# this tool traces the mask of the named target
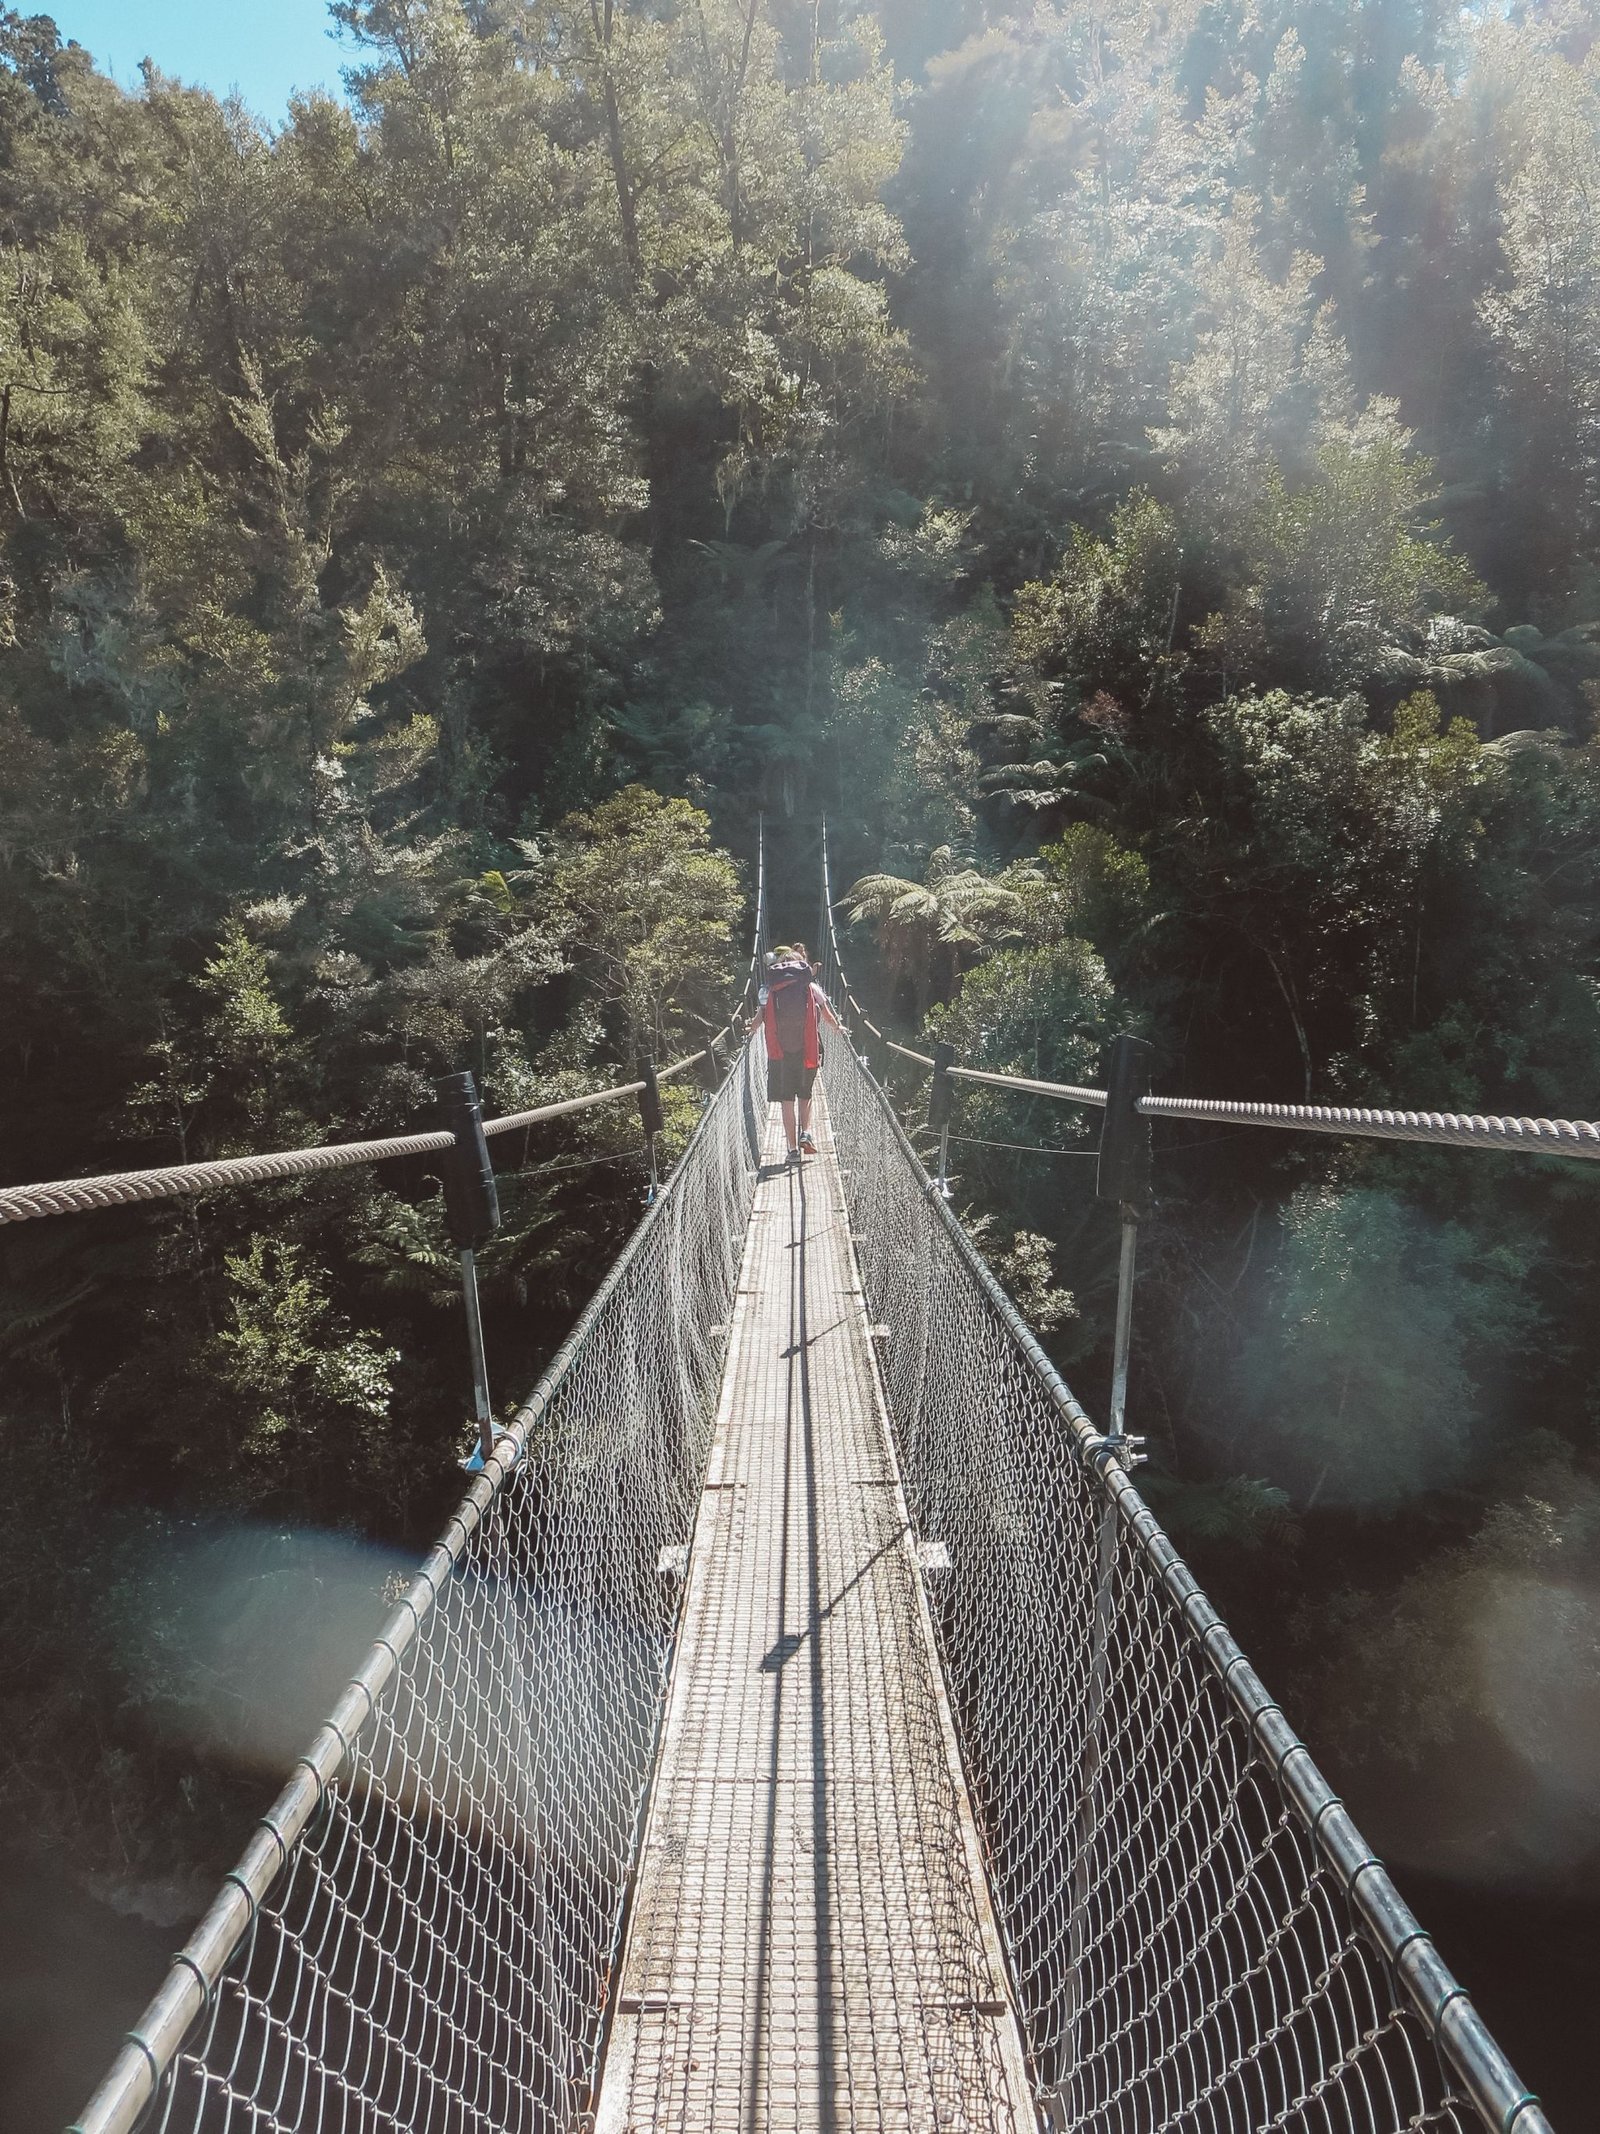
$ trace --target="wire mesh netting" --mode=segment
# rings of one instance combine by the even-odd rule
[[[987,1291],[876,1085],[847,1043],[832,1043],[823,1077],[871,1309],[889,1333],[880,1349],[913,1526],[950,1559],[928,1591],[1038,2090],[1055,2126],[1095,2134],[1162,2134],[1162,2130],[1352,2134],[1481,2127],[1361,1922],[1147,1545],[1154,1521],[1132,1522],[1086,1453],[1087,1418],[1076,1429],[999,1299]]]
[[[731,1308],[757,1163],[758,1116],[748,1051],[710,1106],[680,1168],[558,1369],[520,1420],[523,1454],[464,1540],[339,1772],[212,1996],[208,2015],[164,2077],[154,2123],[164,2129],[433,2130],[443,2134],[513,2134],[572,2125],[590,2098],[607,1985],[654,1747],[678,1586],[661,1572],[663,1554],[688,1541],[699,1495],[722,1356],[718,1328]]]
[[[122,2134],[137,2121],[200,2134],[542,2134],[589,2125],[663,1706],[668,1663],[756,1180],[765,1103],[753,1044],[713,1099],[675,1173],[282,1795],[80,2124],[94,2134]],[[1547,2127],[1150,1516],[949,1215],[862,1060],[834,1037],[822,1076],[905,1489],[1037,2100],[1049,2125],[1078,2134],[1549,2133]],[[916,1723],[880,1669],[859,1737]],[[943,1989],[916,2016],[927,2031],[994,2009]],[[850,2124],[875,2108],[865,2093],[846,2101]]]

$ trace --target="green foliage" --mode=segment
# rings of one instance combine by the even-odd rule
[[[1379,650],[1439,610],[1470,614],[1483,605],[1484,590],[1468,566],[1420,519],[1431,498],[1433,469],[1408,452],[1409,440],[1385,409],[1355,436],[1329,441],[1318,449],[1313,477],[1293,491],[1276,471],[1270,474],[1245,544],[1253,598],[1259,600],[1265,631],[1302,673],[1335,683],[1367,675]]]
[[[1376,1839],[1405,1861],[1469,1881],[1573,1898],[1592,1897],[1596,1810],[1591,1774],[1597,1746],[1595,1580],[1600,1568],[1600,1492],[1559,1441],[1535,1431],[1499,1483],[1502,1492],[1464,1540],[1442,1550],[1391,1588],[1348,1587],[1338,1592],[1321,1625],[1302,1619],[1302,1634],[1321,1631],[1321,1651],[1306,1686],[1322,1728],[1339,1740]]]
[[[358,54],[347,100],[299,99],[278,128],[155,74],[129,95],[39,17],[0,16],[0,1152],[11,1178],[130,1166],[431,1123],[435,1075],[469,1064],[496,1107],[527,1108],[699,1044],[728,1008],[758,809],[778,899],[811,896],[814,818],[825,811],[873,1000],[992,1068],[1092,1081],[1115,1029],[1148,1032],[1164,1087],[1561,1115],[1585,1111],[1600,1034],[1600,496],[1596,70],[1568,9],[1203,7],[762,9],[346,0]],[[1133,1395],[1166,1465],[1162,1510],[1203,1547],[1281,1540],[1292,1493],[1314,1563],[1324,1529],[1396,1514],[1419,1551],[1440,1521],[1453,1549],[1529,1493],[1481,1464],[1511,1416],[1507,1366],[1569,1454],[1577,1504],[1594,1457],[1593,1180],[1567,1168],[1162,1127],[1137,1319]],[[433,1179],[422,1166],[120,1215],[5,1242],[6,1479],[45,1522],[62,1574],[24,1581],[7,1638],[42,1652],[57,1610],[104,1628],[92,1538],[112,1505],[167,1544],[180,1519],[220,1507],[426,1536],[465,1438],[458,1291]],[[1091,1395],[1104,1382],[1115,1216],[1093,1199],[1092,1128],[1074,1110],[967,1086],[952,1156],[1020,1301]],[[636,1210],[637,1130],[622,1110],[582,1115],[506,1154],[504,1230],[482,1259],[498,1398],[530,1381]],[[107,1742],[80,1819],[105,1870],[142,1875],[189,1779],[137,1734],[121,1679],[73,1661],[68,1692],[7,1707],[52,1795],[72,1796],[74,1728]],[[41,1480],[64,1446],[89,1484],[75,1530]],[[689,1131],[694,1100],[673,1089],[669,1139]]]
[[[841,903],[850,922],[872,925],[891,981],[908,987],[919,1016],[931,999],[947,995],[955,983],[964,959],[990,945],[1018,936],[1023,904],[1016,890],[973,867],[959,865],[947,845],[930,854],[923,883],[884,874],[865,875],[852,886]]]
[[[280,1483],[285,1470],[308,1457],[374,1470],[387,1452],[382,1427],[388,1416],[398,1351],[381,1347],[371,1335],[351,1331],[332,1306],[326,1273],[307,1261],[300,1249],[257,1236],[243,1252],[226,1255],[229,1323],[216,1333],[216,1378],[229,1408],[229,1453],[247,1469],[241,1483],[246,1502]]]
[[[1112,1011],[1112,993],[1104,962],[1085,941],[1067,936],[1046,946],[1002,949],[966,975],[953,999],[928,1017],[928,1034],[954,1043],[963,1061],[1046,1081],[1081,1082],[1095,1072]]]
[[[1161,691],[1172,671],[1181,574],[1181,536],[1175,515],[1146,492],[1137,492],[1114,510],[1106,539],[1076,526],[1054,579],[1023,586],[1016,602],[1015,629],[1018,652],[1043,671],[1064,678],[1083,694],[1102,689],[1130,709],[1146,705]]]
[[[1044,892],[1034,927],[1049,934],[1068,933],[1083,937],[1109,958],[1123,957],[1153,919],[1150,868],[1143,856],[1120,845],[1112,834],[1097,824],[1079,823],[1070,825],[1059,840],[1042,846],[1039,855]]]
[[[1055,1284],[1052,1242],[1040,1233],[1018,1230],[1007,1245],[988,1251],[989,1262],[1029,1325],[1042,1336],[1054,1333],[1078,1315],[1073,1294]]]
[[[1140,1488],[1168,1532],[1182,1549],[1222,1548],[1231,1551],[1255,1551],[1281,1541],[1292,1534],[1289,1496],[1284,1490],[1252,1476],[1231,1475],[1207,1481],[1187,1480],[1156,1470],[1140,1473]]]
[[[573,816],[561,825],[554,840],[547,893],[557,935],[567,946],[580,992],[604,1017],[614,1019],[621,1059],[626,1063],[701,1041],[724,1020],[727,976],[733,960],[734,925],[740,909],[735,870],[727,855],[711,849],[709,817],[683,800],[665,800],[642,787],[630,786],[586,815]]]
[[[1432,1222],[1392,1194],[1373,1188],[1302,1187],[1285,1210],[1283,1250],[1267,1318],[1240,1363],[1243,1414],[1256,1426],[1257,1456],[1270,1447],[1274,1471],[1293,1480],[1301,1500],[1383,1508],[1459,1480],[1480,1444],[1485,1421],[1474,1363],[1504,1357],[1532,1334],[1532,1313],[1523,1288],[1528,1264],[1510,1242],[1486,1250],[1462,1227]]]

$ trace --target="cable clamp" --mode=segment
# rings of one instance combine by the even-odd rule
[[[457,1465],[464,1472],[475,1476],[485,1472],[487,1464],[483,1456],[480,1443],[475,1442],[471,1454],[459,1460]],[[502,1441],[515,1435],[509,1427],[494,1422],[491,1426],[493,1437],[493,1448],[497,1450]],[[523,1450],[519,1447],[512,1462],[513,1470],[521,1459]]]
[[[174,1969],[185,1969],[194,1979],[202,1995],[202,2013],[210,2011],[216,1991],[217,1982],[208,1975],[198,1961],[186,1950],[180,1950],[172,1956],[171,1962]]]
[[[142,2056],[148,2071],[153,2095],[159,2092],[162,2074],[161,2066],[153,2048],[140,2031],[130,2030],[124,2034],[125,2043],[133,2048]]]

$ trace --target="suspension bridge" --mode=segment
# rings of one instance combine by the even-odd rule
[[[856,1040],[828,1042],[816,1157],[784,1165],[741,1004],[709,1054],[715,1080],[692,1138],[515,1423],[494,1426],[475,1340],[480,1445],[461,1505],[258,1828],[77,2123],[76,2134],[192,2129],[244,2134],[645,2134],[646,2129],[1052,2129],[1058,2134],[1549,2134],[1549,2123],[1139,1496],[1122,1407],[1138,1184],[1127,1122],[1177,1110],[1265,1125],[1597,1157],[1595,1125],[1153,1098],[1125,1053],[1102,1090],[1017,1081],[899,1047],[865,1016],[840,967],[824,853],[824,984]],[[1104,1111],[1126,1145],[1101,1157],[1125,1212],[1119,1384],[1103,1430],[1065,1387],[955,1217],[856,1042],[891,1047],[934,1072],[934,1110],[953,1077],[1001,1081]],[[403,1153],[440,1156],[468,1276],[493,1137],[573,1105],[483,1122],[468,1091],[439,1133],[0,1191],[0,1222],[33,1219]],[[638,1096],[650,1130],[659,1078],[654,1073],[576,1104]],[[762,966],[764,869],[750,975]]]

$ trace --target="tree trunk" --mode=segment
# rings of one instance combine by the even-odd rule
[[[635,196],[628,168],[624,137],[611,62],[615,15],[614,0],[605,0],[603,12],[591,1],[591,23],[600,55],[603,106],[606,120],[608,148],[626,257],[632,281],[639,282],[641,265]]]

